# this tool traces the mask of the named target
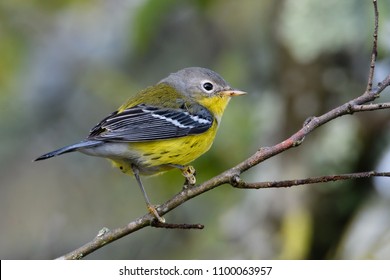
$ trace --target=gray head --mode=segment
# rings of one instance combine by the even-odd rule
[[[185,68],[175,73],[170,74],[167,78],[162,79],[159,83],[163,83],[168,84],[173,87],[180,92],[186,95],[191,97],[202,96],[209,97],[219,95],[226,95],[231,96],[244,94],[244,92],[237,90],[233,89],[220,75],[213,71],[205,68],[197,67],[188,67],[190,68]]]

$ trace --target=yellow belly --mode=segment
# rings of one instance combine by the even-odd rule
[[[166,171],[175,167],[175,165],[185,166],[209,150],[216,134],[217,126],[216,121],[209,130],[202,134],[164,140],[131,143],[127,143],[128,147],[131,152],[131,157],[117,158],[111,158],[115,167],[119,168],[125,173],[132,173],[131,166],[133,163],[138,168],[141,174],[150,175]]]

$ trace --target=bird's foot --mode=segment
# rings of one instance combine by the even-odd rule
[[[149,205],[148,203],[147,208],[149,212],[150,213],[161,223],[165,223],[165,219],[159,215],[156,209],[156,207],[150,204]]]
[[[196,172],[196,171],[194,167],[192,166],[183,166],[185,167],[181,168],[182,174],[185,178],[185,182],[183,188],[186,188],[190,186],[194,186],[196,182],[196,176],[195,178]]]

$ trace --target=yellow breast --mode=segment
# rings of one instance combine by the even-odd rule
[[[163,140],[138,143],[128,143],[130,149],[138,155],[134,155],[131,163],[124,159],[113,159],[114,165],[122,169],[123,172],[127,173],[131,172],[131,168],[130,164],[136,164],[139,169],[141,174],[151,175],[150,174],[162,172],[171,169],[176,165],[184,166],[190,163],[209,150],[213,142],[217,129],[217,124],[215,121],[213,125],[209,130],[202,134],[196,135],[192,135],[178,138]]]

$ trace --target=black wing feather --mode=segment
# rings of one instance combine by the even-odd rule
[[[206,131],[212,126],[214,119],[212,114],[205,108],[199,105],[196,109],[196,113],[190,113],[190,111],[185,109],[173,109],[161,108],[143,104],[133,107],[120,112],[116,111],[104,119],[91,130],[87,139],[94,140],[129,142],[150,141],[182,137],[188,135],[193,135],[202,133]]]

